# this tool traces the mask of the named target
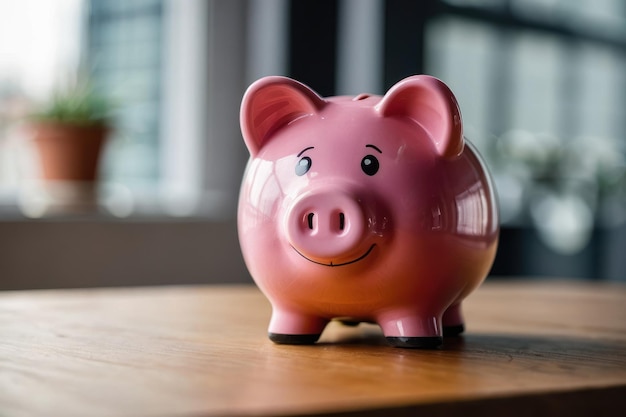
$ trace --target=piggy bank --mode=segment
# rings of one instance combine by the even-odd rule
[[[305,85],[285,77],[265,77],[250,85],[243,98],[240,119],[243,137],[250,154],[240,192],[238,210],[238,233],[243,256],[252,278],[273,306],[268,338],[279,344],[315,344],[329,320],[378,323],[390,345],[411,348],[433,348],[443,343],[443,336],[460,334],[464,328],[460,302],[486,278],[495,256],[499,231],[498,216],[493,186],[486,168],[473,146],[463,137],[461,113],[454,95],[444,83],[433,77],[420,75],[407,78],[394,85],[383,97],[368,94],[323,98]]]

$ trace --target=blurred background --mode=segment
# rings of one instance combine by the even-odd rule
[[[136,0],[0,0],[0,289],[14,289],[229,282],[251,282],[240,255],[235,224],[237,192],[247,157],[238,126],[239,101],[248,84],[265,75],[287,75],[304,82],[323,95],[381,93],[409,74],[428,73],[445,81],[457,95],[465,123],[465,133],[487,160],[497,186],[503,224],[499,251],[490,280],[521,276],[626,281],[626,2],[617,0]],[[103,154],[90,210],[60,210],[38,181],[38,159],[30,136],[28,116],[60,89],[79,79],[88,79],[92,87],[112,102],[113,129]]]

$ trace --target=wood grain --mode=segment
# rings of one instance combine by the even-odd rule
[[[460,413],[467,415],[613,415],[626,407],[626,286],[589,283],[528,281],[524,282],[487,282],[466,301],[467,332],[463,338],[446,339],[442,349],[429,351],[400,349],[387,346],[378,326],[362,324],[354,328],[331,322],[316,346],[273,345],[265,336],[271,307],[256,288],[249,286],[208,286],[6,292],[0,294],[0,416],[209,416],[350,415],[378,416],[427,414],[433,416]]]

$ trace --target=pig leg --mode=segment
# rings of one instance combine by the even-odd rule
[[[442,319],[443,327],[443,335],[446,337],[452,337],[457,336],[464,332],[464,321],[461,310],[461,303],[456,303],[448,308],[444,314]]]
[[[278,308],[274,308],[268,331],[268,335],[270,340],[278,344],[313,344],[318,340],[324,328],[328,322],[328,320],[316,316],[308,315],[298,312]]]
[[[421,348],[430,349],[435,348],[442,344],[441,325],[441,320],[440,315],[436,315],[424,314],[415,312],[411,313],[403,312],[392,312],[382,317],[378,321],[388,342],[393,346],[407,348]]]

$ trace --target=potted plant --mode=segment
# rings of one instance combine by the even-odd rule
[[[54,93],[50,102],[41,107],[32,117],[32,125],[36,145],[41,163],[41,173],[42,179],[52,181],[75,181],[91,183],[97,181],[100,155],[110,130],[111,125],[110,121],[111,109],[109,101],[99,94],[87,83],[79,83],[68,88]]]
[[[56,91],[49,102],[42,105],[30,118],[30,126],[39,163],[39,201],[46,200],[46,205],[73,211],[94,207],[99,167],[102,152],[111,129],[111,103],[87,82],[78,82],[64,89]]]

